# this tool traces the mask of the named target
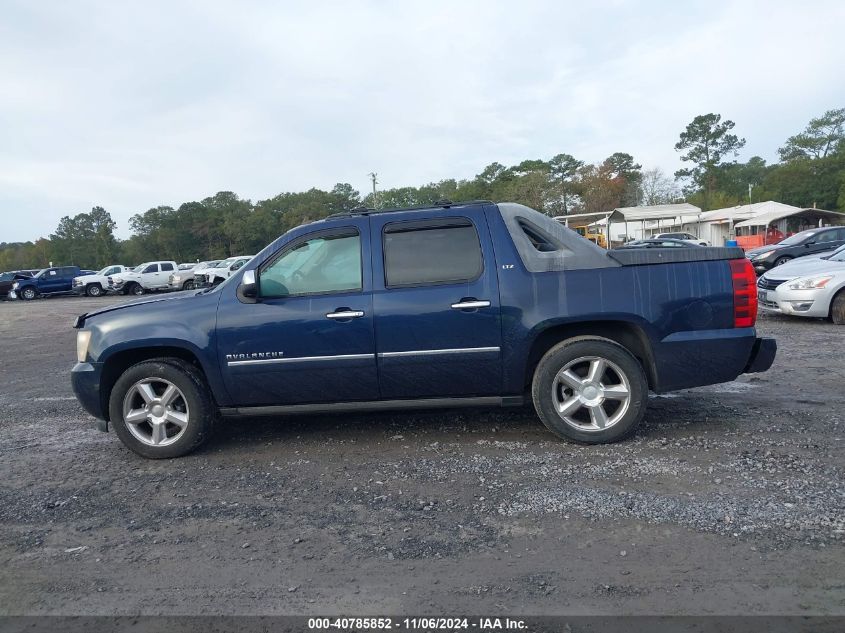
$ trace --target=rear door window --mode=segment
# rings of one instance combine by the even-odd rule
[[[162,264],[161,265],[161,270],[164,271],[173,271],[173,265],[169,263],[164,263]]]
[[[477,279],[483,271],[483,260],[479,237],[474,225],[467,218],[447,218],[443,220],[415,222],[399,222],[386,225],[383,234],[385,285],[389,288],[467,282]]]

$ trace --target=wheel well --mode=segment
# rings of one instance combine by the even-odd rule
[[[828,318],[832,318],[834,304],[840,296],[845,296],[845,286],[836,292],[831,299],[828,314]]]
[[[525,384],[527,388],[532,381],[534,372],[541,358],[555,345],[565,340],[579,336],[597,336],[611,340],[623,346],[638,359],[644,370],[650,388],[654,387],[656,383],[655,365],[648,336],[639,326],[625,321],[601,321],[599,322],[570,323],[550,327],[539,334],[532,344],[528,357],[525,376]]]
[[[152,359],[175,358],[185,361],[196,367],[205,379],[205,373],[197,357],[191,351],[177,347],[152,347],[126,350],[112,354],[104,364],[100,386],[101,409],[108,420],[109,413],[109,401],[112,389],[119,378],[128,368],[138,363]]]

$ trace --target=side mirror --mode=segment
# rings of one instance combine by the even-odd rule
[[[245,302],[250,303],[255,303],[258,296],[258,285],[255,270],[249,270],[244,273],[239,285],[237,293],[239,297]]]
[[[815,240],[810,240],[812,241],[809,241],[804,244],[805,248],[808,248],[816,243]]]

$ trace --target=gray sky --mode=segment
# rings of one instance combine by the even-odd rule
[[[30,240],[52,233],[61,217],[104,206],[118,222],[118,235],[128,237],[128,217],[158,204],[176,205],[229,189],[251,200],[345,181],[366,192],[367,172],[376,170],[384,188],[419,184],[448,177],[470,178],[494,160],[505,164],[567,152],[592,163],[616,151],[627,151],[646,167],[660,166],[669,174],[681,166],[673,146],[685,125],[698,113],[717,112],[737,123],[735,131],[749,141],[740,159],[756,154],[774,162],[778,145],[825,110],[845,106],[844,2],[525,2],[214,2],[65,2],[0,0],[0,241]]]

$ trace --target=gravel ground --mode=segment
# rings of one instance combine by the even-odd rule
[[[587,447],[558,441],[544,429],[531,410],[472,410],[224,421],[210,443],[193,455],[173,461],[146,461],[125,450],[115,436],[98,432],[72,396],[68,372],[74,361],[73,315],[123,298],[65,298],[0,304],[0,335],[3,339],[0,390],[0,614],[399,614],[406,613],[641,614],[845,614],[845,492],[843,446],[845,439],[845,329],[823,321],[761,317],[759,331],[777,337],[781,352],[768,373],[742,377],[738,382],[652,397],[644,424],[633,439],[611,446]]]

